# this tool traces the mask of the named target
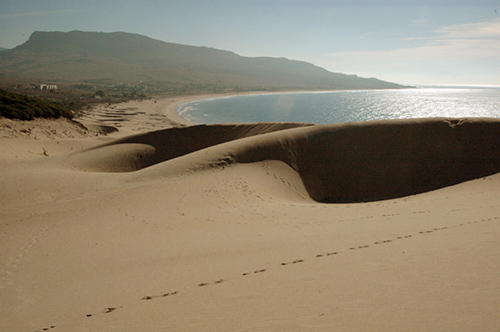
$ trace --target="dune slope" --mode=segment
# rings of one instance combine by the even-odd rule
[[[297,127],[311,126],[311,124],[287,123],[260,123],[256,124],[202,125],[160,130],[126,137],[68,156],[71,162],[89,171],[97,171],[120,172],[135,171],[215,145],[244,138]]]
[[[493,119],[414,119],[311,126],[296,124],[270,124],[208,125],[169,129],[125,138],[78,154],[68,158],[87,170],[102,171],[135,171],[173,159],[186,154],[195,153],[185,167],[199,166],[208,163],[221,164],[239,162],[248,163],[266,160],[278,160],[286,163],[299,173],[311,198],[320,202],[357,202],[381,200],[417,194],[500,172],[500,151],[497,146],[500,139],[500,121]],[[236,138],[245,140],[235,142]]]

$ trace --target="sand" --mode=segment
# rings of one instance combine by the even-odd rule
[[[91,132],[63,121],[24,123],[0,120],[0,249],[0,331],[496,331],[500,325],[500,167],[500,120],[491,119],[427,119],[318,126],[278,123],[193,126],[175,115],[175,106],[187,99],[164,99],[99,106],[79,119]]]

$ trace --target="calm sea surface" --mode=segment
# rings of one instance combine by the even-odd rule
[[[495,117],[500,118],[500,88],[419,88],[399,90],[372,90],[274,94],[239,96],[211,99],[191,102],[182,105],[176,110],[180,115],[192,122],[198,124],[257,122],[305,122],[322,124],[385,119],[394,119],[432,117]]]

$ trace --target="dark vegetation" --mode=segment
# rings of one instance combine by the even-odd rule
[[[107,33],[73,31],[69,32],[34,32],[25,43],[14,48],[0,52],[0,83],[15,84],[30,82],[74,85],[79,84],[98,85],[97,90],[102,90],[108,94],[102,87],[119,90],[129,86],[136,86],[151,92],[186,93],[198,89],[208,93],[234,91],[307,90],[369,89],[403,88],[403,86],[373,78],[362,78],[357,76],[331,72],[310,63],[282,58],[260,57],[244,57],[228,51],[163,42],[139,35],[121,32]]]
[[[63,117],[71,119],[73,117],[73,113],[66,108],[53,102],[48,101],[0,89],[0,116],[12,119],[28,120],[32,120],[35,118],[58,118]]]

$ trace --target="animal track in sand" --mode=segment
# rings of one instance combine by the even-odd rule
[[[359,245],[361,246],[354,247],[350,247],[349,250],[354,250],[367,248],[370,246],[368,245]]]
[[[247,276],[253,273],[253,274],[262,273],[268,271],[265,269],[259,269],[261,270],[256,270],[252,272],[248,272],[242,273],[242,276]]]
[[[172,292],[162,293],[161,295],[149,296],[145,296],[140,300],[151,300],[155,298],[157,298],[171,296],[178,294],[178,291],[174,291]]]
[[[211,284],[220,284],[226,281],[224,279],[220,279],[218,280],[217,280],[212,283],[207,283],[209,282],[203,283],[198,284],[199,287],[202,287],[207,286]]]
[[[384,240],[382,241],[377,241],[373,243],[377,245],[379,244],[383,244],[392,242],[394,240]]]
[[[412,214],[423,214],[431,212],[429,211],[416,211],[412,212]]]
[[[319,258],[322,257],[336,255],[339,253],[337,252],[327,252],[329,253],[321,254],[317,254],[315,257]]]
[[[285,266],[286,265],[295,264],[300,263],[305,261],[302,259],[298,259],[300,260],[293,260],[295,261],[281,263],[281,265]]]
[[[44,331],[48,331],[50,329],[54,329],[55,327],[55,325],[52,325],[52,326],[44,328],[43,328],[40,330],[35,330],[34,332]]]
[[[101,312],[106,313],[110,313],[116,310],[117,309],[124,307],[122,306],[118,308],[114,307],[108,307],[106,308]]]
[[[418,232],[418,234],[429,234],[431,233],[449,229],[453,227],[463,226],[475,224],[487,221],[499,220],[500,216],[495,216],[495,217],[484,219],[466,222],[452,226],[434,227],[431,229]],[[174,291],[170,292],[164,293],[157,295],[144,296],[141,300],[151,300],[156,298],[173,296],[179,293],[179,291]],[[226,281],[226,279],[219,279],[215,281],[211,282],[198,283],[197,287],[204,287],[212,285],[220,284]],[[320,258],[337,255],[341,253],[340,251],[332,251],[315,255],[316,258]],[[283,262],[279,265],[283,266],[305,262],[305,259],[299,259],[287,262]],[[241,276],[248,276],[252,274],[259,274],[267,271],[267,269],[259,269],[252,272],[241,273]],[[110,313],[124,306],[118,307],[108,307],[101,311],[102,314]],[[371,245],[359,245],[350,247],[349,250],[354,250],[367,248]],[[393,243],[392,239],[383,240],[374,242],[374,244],[384,244]],[[400,240],[412,238],[412,234],[398,236],[394,239]],[[55,324],[49,327],[51,328],[44,328],[40,330],[46,331],[55,328]],[[94,317],[94,315],[89,313],[85,317]],[[425,214],[425,211],[421,212]]]

